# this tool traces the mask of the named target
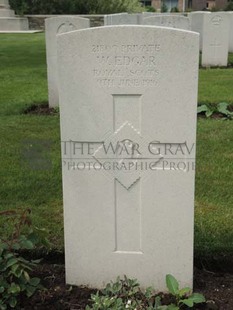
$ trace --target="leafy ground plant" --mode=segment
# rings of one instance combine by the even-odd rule
[[[220,113],[226,119],[233,119],[233,112],[229,111],[229,104],[225,102],[220,102],[216,107],[205,104],[202,105],[198,107],[197,111],[198,115],[200,113],[205,113],[206,118],[207,117],[211,117],[214,113]]]
[[[175,277],[169,274],[166,277],[166,284],[170,294],[174,296],[176,301],[175,304],[172,304],[167,307],[167,310],[179,310],[184,305],[191,308],[195,305],[193,304],[203,303],[205,302],[205,298],[202,294],[196,293],[191,294],[191,290],[188,286],[182,289],[179,288],[179,284]]]
[[[19,309],[21,296],[25,295],[29,298],[39,289],[43,287],[40,284],[40,278],[32,277],[30,275],[34,268],[41,260],[28,260],[22,256],[23,251],[28,250],[32,250],[39,244],[48,245],[45,236],[45,231],[37,228],[33,228],[30,216],[31,211],[28,209],[23,211],[4,211],[0,212],[0,216],[6,217],[6,222],[12,229],[12,231],[6,239],[0,238],[0,310],[4,310],[12,308]]]
[[[125,276],[123,280],[119,278],[114,282],[108,283],[104,290],[103,290],[91,295],[91,299],[92,305],[86,307],[86,310],[101,310],[114,309],[121,310],[125,309],[134,310],[176,310],[185,309],[182,307],[191,308],[198,303],[204,303],[205,299],[203,295],[195,293],[191,294],[191,289],[189,288],[179,289],[178,281],[171,275],[166,275],[166,281],[167,287],[170,294],[170,304],[163,304],[163,294],[155,294],[153,289],[150,287],[143,291],[141,290],[138,282],[134,279],[129,279]]]

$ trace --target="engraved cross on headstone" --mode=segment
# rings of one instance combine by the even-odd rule
[[[214,52],[213,51],[214,55],[214,60],[216,60],[218,53],[218,48],[221,48],[221,44],[219,43],[217,43],[217,39],[215,37],[214,41],[215,42],[209,45],[213,48]]]
[[[114,194],[115,200],[114,204],[115,208],[115,243],[114,252],[118,254],[142,254],[141,233],[141,187],[140,172],[136,171],[109,171],[111,179],[114,179]],[[112,154],[107,154],[106,158],[103,158],[104,155],[103,146],[101,146],[96,150],[94,157],[97,161],[103,164],[106,161],[114,161],[120,164],[125,163],[127,165],[129,162],[134,163],[138,160],[137,154],[130,154],[130,153],[134,148],[136,140],[139,139],[141,144],[141,99],[142,95],[118,94],[119,95],[112,94],[113,114],[113,134],[103,143],[110,144],[116,144],[120,146],[119,152],[116,152],[112,159]],[[129,150],[129,154],[125,154],[121,152],[121,147],[125,147]]]
[[[120,254],[143,254],[141,236],[142,232],[141,221],[141,181],[148,177],[148,171],[140,171],[136,169],[136,171],[108,171],[111,177],[114,177],[115,217],[115,247],[114,252]],[[109,137],[104,143],[109,144],[119,143],[119,145],[126,147],[131,151],[137,143],[143,154],[146,146],[148,150],[148,141],[144,141],[141,136],[141,121],[142,95],[119,94],[117,95],[112,94],[113,102],[113,130],[114,134]],[[158,166],[157,165],[163,157],[159,150],[154,156],[138,156],[138,153],[132,154],[122,155],[121,149],[115,153],[113,159],[108,153],[106,158],[102,144],[95,152],[93,157],[102,165],[106,161],[116,160],[120,165],[122,162],[141,163],[152,160],[153,164],[153,170],[172,170],[171,168]],[[179,145],[185,146],[185,143],[179,143]],[[160,147],[165,143],[159,143]],[[178,143],[169,144],[174,146]],[[157,149],[156,144],[153,148]],[[183,161],[186,161],[185,156]]]

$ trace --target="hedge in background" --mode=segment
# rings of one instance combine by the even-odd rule
[[[137,0],[49,0],[9,0],[10,4],[13,10],[15,10],[17,14],[21,15],[26,14],[106,14],[124,12],[134,13],[142,11],[141,3]]]

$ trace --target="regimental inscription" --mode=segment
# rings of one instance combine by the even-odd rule
[[[221,24],[222,20],[223,20],[221,16],[217,15],[218,16],[214,16],[211,20],[211,23],[215,26],[219,26]]]
[[[67,33],[68,32],[73,31],[77,29],[74,24],[71,24],[73,23],[67,21],[67,22],[64,23],[59,26],[57,30],[57,34]]]
[[[158,83],[159,72],[158,65],[158,54],[161,49],[160,44],[153,44],[149,45],[93,45],[91,51],[95,56],[95,66],[93,69],[93,75],[100,87],[122,88],[127,87],[146,87],[155,87]]]

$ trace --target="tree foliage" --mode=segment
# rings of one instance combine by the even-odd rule
[[[225,9],[225,11],[233,11],[233,0],[229,1]]]
[[[13,10],[15,10],[17,14],[106,14],[123,12],[134,13],[142,11],[142,6],[139,0],[49,0],[10,0],[10,4]]]

